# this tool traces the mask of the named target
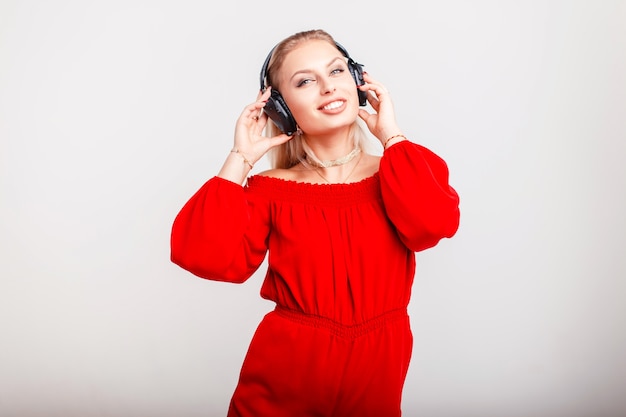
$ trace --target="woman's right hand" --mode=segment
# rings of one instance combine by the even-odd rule
[[[262,110],[266,103],[271,93],[270,87],[264,92],[259,92],[256,101],[246,106],[237,120],[235,128],[234,141],[234,147],[222,167],[217,176],[237,183],[242,184],[255,163],[259,160],[272,148],[282,144],[293,137],[283,133],[273,137],[267,137],[262,134],[265,127],[268,121],[268,116]]]
[[[234,141],[234,148],[238,152],[253,164],[263,157],[271,148],[282,144],[293,137],[285,134],[280,134],[273,137],[266,137],[262,133],[268,121],[268,116],[262,110],[271,94],[271,87],[269,87],[263,92],[259,92],[256,101],[246,106],[236,122]]]

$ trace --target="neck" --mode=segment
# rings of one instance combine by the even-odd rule
[[[359,156],[341,166],[336,166],[336,168],[331,169],[316,167],[312,169],[327,183],[347,183],[356,169],[360,162],[363,155],[359,152],[358,154]]]
[[[355,145],[351,147],[349,151],[346,152],[346,146],[334,146],[333,149],[327,149],[321,154],[324,156],[332,156],[326,160],[324,157],[319,157],[317,153],[312,149],[303,137],[302,144],[305,154],[306,163],[319,168],[328,168],[346,164],[353,160],[361,151],[360,147]],[[342,149],[340,151],[336,149]]]

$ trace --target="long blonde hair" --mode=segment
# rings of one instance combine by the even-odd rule
[[[286,38],[275,47],[272,53],[266,73],[267,81],[267,86],[276,86],[277,82],[276,75],[284,62],[286,56],[298,46],[304,42],[312,40],[322,40],[336,46],[334,38],[324,30],[316,29],[296,33]],[[299,130],[292,139],[283,144],[272,149],[269,154],[271,165],[274,168],[288,169],[304,161],[305,153],[302,143],[303,139]],[[359,124],[357,118],[351,128],[350,135],[353,136],[354,145],[358,146],[363,143],[366,136],[364,129]],[[281,133],[277,126],[270,120],[269,120],[265,130],[265,135],[269,137],[275,136]]]

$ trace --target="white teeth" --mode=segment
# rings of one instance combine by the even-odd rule
[[[334,101],[323,107],[324,110],[330,110],[338,108],[343,104],[343,101]]]

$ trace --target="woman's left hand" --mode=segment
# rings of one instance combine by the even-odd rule
[[[376,113],[372,114],[364,109],[359,109],[359,116],[366,124],[371,133],[377,137],[382,143],[388,138],[402,133],[396,122],[393,104],[389,93],[385,87],[366,73],[363,73],[366,84],[358,88],[362,91],[367,92],[367,100]]]

